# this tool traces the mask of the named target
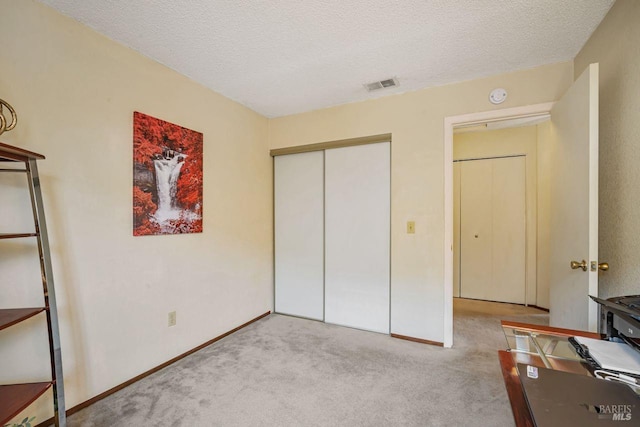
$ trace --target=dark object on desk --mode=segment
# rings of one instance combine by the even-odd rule
[[[578,355],[590,366],[594,369],[599,369],[600,367],[598,363],[592,358],[587,347],[583,345],[576,341],[575,337],[568,337],[568,341],[573,347]]]
[[[594,378],[589,376],[554,370],[522,364],[518,364],[519,377],[524,389],[528,406],[537,427],[596,426],[621,425],[635,425],[640,419],[640,398],[627,386],[623,384]],[[620,421],[630,421],[626,424]]]
[[[603,317],[606,322],[606,332],[607,338],[612,340],[619,339],[623,340],[636,351],[640,352],[640,295],[634,295],[630,296],[623,296],[610,298],[606,300],[591,296],[593,300],[602,306],[603,310]]]

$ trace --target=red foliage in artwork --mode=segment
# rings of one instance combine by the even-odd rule
[[[134,112],[133,150],[134,166],[133,212],[134,220],[134,235],[174,234],[202,232],[203,142],[203,134],[138,112]]]
[[[149,217],[149,213],[154,213],[157,209],[157,205],[152,200],[152,194],[142,191],[138,186],[134,185],[133,189],[134,193],[133,201],[134,200],[133,212],[135,228],[134,226],[134,235],[138,236],[147,235],[158,234],[159,228],[157,224],[150,221]]]

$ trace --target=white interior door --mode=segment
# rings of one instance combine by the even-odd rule
[[[322,320],[324,309],[324,167],[323,152],[313,152],[274,157],[274,201],[275,241],[275,312]]]
[[[389,334],[390,298],[390,143],[378,143],[373,144],[326,150],[325,155],[325,322],[332,323]]]
[[[598,64],[591,64],[552,109],[551,114],[553,145],[554,149],[553,158],[551,194],[550,247],[550,323],[554,326],[583,330],[596,331],[598,326],[598,307],[587,295],[598,296],[598,78]],[[586,270],[570,268],[571,261],[584,261],[586,265]],[[593,261],[596,268],[590,267]]]
[[[460,221],[461,225],[460,240],[460,267],[461,297],[524,304],[526,291],[526,179],[525,156],[468,161],[461,162],[460,185]]]

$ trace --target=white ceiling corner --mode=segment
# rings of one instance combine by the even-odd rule
[[[143,1],[117,0],[39,0],[44,3],[107,36],[270,118],[502,73],[573,59],[606,14],[614,0],[310,0],[165,0]],[[396,76],[401,84],[397,87],[367,93],[363,84]]]

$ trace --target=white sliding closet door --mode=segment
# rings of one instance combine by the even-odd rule
[[[494,189],[493,201],[494,205],[493,224],[493,278],[496,296],[501,296],[503,301],[512,302],[522,304],[526,303],[526,172],[525,157],[494,159],[493,163]]]
[[[390,142],[325,150],[325,322],[389,334],[390,298]]]
[[[274,158],[275,281],[275,312],[294,315],[323,321],[324,297],[324,170],[323,151],[279,156]]]
[[[461,162],[460,186],[460,266],[460,297],[467,298],[525,304],[526,286],[526,170],[524,157],[509,157]]]

